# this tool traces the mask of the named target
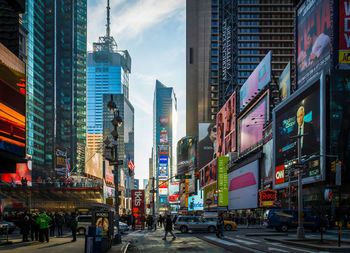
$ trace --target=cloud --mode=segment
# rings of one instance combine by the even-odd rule
[[[147,115],[153,115],[153,107],[152,100],[150,101],[146,100],[144,94],[141,94],[137,92],[138,93],[133,93],[131,96],[131,102],[137,110],[140,110]],[[149,98],[152,99],[152,97]]]
[[[137,0],[134,4],[125,6],[119,10],[117,14],[113,14],[112,19],[112,25],[113,34],[121,35],[128,38],[135,38],[146,30],[170,18],[177,13],[180,13],[185,7],[185,0]],[[117,8],[113,8],[114,10]]]

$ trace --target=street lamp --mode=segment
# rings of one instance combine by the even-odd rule
[[[107,106],[110,111],[113,112],[113,118],[111,122],[112,123],[114,128],[113,129],[111,133],[111,134],[113,138],[111,152],[112,150],[112,155],[111,164],[114,165],[114,170],[115,192],[115,202],[116,216],[117,234],[114,238],[113,240],[115,244],[121,243],[121,237],[119,225],[119,170],[118,166],[123,164],[123,160],[118,160],[118,127],[122,126],[123,121],[119,114],[119,111],[116,104],[113,100],[113,95],[111,95],[111,100],[109,101]]]

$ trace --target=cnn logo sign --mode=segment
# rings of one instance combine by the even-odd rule
[[[284,165],[283,165],[276,167],[275,174],[275,184],[280,184],[285,182],[285,170]]]

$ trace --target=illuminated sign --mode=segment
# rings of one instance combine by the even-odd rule
[[[268,189],[264,190],[259,192],[260,200],[260,206],[270,206],[274,205],[275,200],[277,200],[277,191]]]
[[[285,181],[285,170],[284,165],[279,165],[281,166],[276,167],[275,172],[275,184],[277,184],[284,183]]]
[[[166,126],[168,123],[169,122],[168,117],[164,116],[160,117],[159,118],[159,122],[161,126]]]

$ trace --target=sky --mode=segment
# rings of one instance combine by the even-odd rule
[[[156,78],[168,87],[173,87],[177,98],[178,106],[178,113],[177,140],[185,136],[186,117],[185,111],[186,107],[185,70],[186,59],[185,32],[186,17],[185,4],[186,0],[110,0],[111,14],[111,34],[116,41],[120,50],[128,50],[132,60],[129,86],[130,90],[129,98],[135,109],[135,178],[148,179],[148,160],[151,156],[153,123],[153,100]],[[106,6],[107,0],[87,0],[87,32],[88,50],[92,49],[92,43],[98,41],[98,37],[106,35]]]

